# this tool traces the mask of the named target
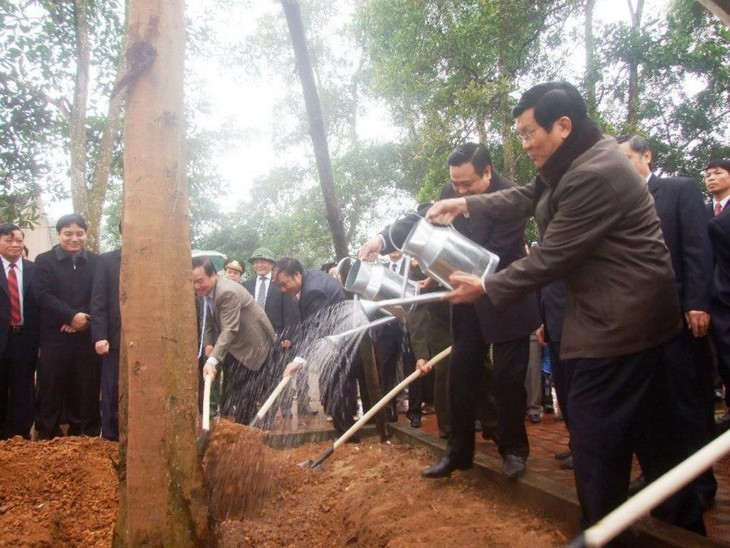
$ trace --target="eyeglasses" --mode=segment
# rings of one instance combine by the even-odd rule
[[[518,135],[520,139],[523,144],[528,144],[532,142],[540,128],[538,128],[534,130],[529,132],[522,133],[518,133]]]

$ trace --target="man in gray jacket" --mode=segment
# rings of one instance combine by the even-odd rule
[[[459,214],[500,218],[535,216],[542,242],[531,254],[485,279],[457,272],[449,279],[455,289],[448,298],[454,302],[471,302],[484,295],[498,308],[553,281],[563,279],[568,289],[560,359],[566,370],[568,399],[571,415],[571,445],[578,496],[583,513],[583,527],[593,525],[627,498],[632,455],[652,405],[661,405],[654,379],[660,346],[681,331],[681,316],[671,263],[651,194],[613,139],[603,137],[599,127],[587,115],[586,104],[574,86],[563,81],[541,84],[526,91],[513,111],[517,132],[539,175],[530,184],[490,194],[437,202],[426,217],[433,222],[448,224]],[[665,470],[646,470],[647,480],[652,480]]]
[[[263,309],[257,305],[249,292],[241,285],[224,277],[219,277],[212,262],[204,257],[195,257],[193,261],[192,279],[196,295],[205,299],[211,318],[206,318],[204,334],[205,354],[207,358],[202,375],[215,377],[219,365],[223,368],[224,375],[221,399],[222,415],[233,415],[238,423],[248,424],[256,414],[256,401],[261,398],[265,385],[265,378],[261,371],[275,338],[274,330]]]

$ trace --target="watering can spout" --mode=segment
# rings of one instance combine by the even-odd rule
[[[376,301],[360,300],[359,302],[366,317],[371,320],[382,314],[384,310],[397,315],[405,315],[404,310],[397,308],[403,306],[427,303],[440,300],[449,292],[444,291],[440,292],[427,293],[375,302]]]

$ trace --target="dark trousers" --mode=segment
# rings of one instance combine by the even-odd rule
[[[648,483],[652,481],[693,454],[711,440],[714,409],[712,363],[707,338],[696,339],[687,328],[663,346],[660,351],[660,364],[654,379],[653,397],[656,403],[651,406],[646,432],[641,436],[637,450],[637,456]],[[710,490],[702,495],[714,498],[717,483],[710,469],[702,476],[663,503],[652,512],[653,516],[667,522],[701,534],[706,533],[701,515],[700,490]]]
[[[355,422],[353,418],[357,410],[357,379],[362,376],[363,364],[359,351],[355,351],[348,360],[343,360],[343,367],[329,375],[321,376],[320,379],[325,378],[326,380],[323,386],[324,390],[322,394],[323,403],[325,408],[333,418],[333,425],[338,434],[342,434],[350,428]]]
[[[118,440],[119,436],[119,415],[118,411],[119,391],[119,363],[120,357],[118,349],[110,349],[110,353],[102,357],[101,374],[101,431],[102,437],[114,441]]]
[[[564,366],[559,358],[560,352],[560,341],[548,340],[548,349],[550,354],[552,377],[552,381],[556,394],[558,402],[566,427],[569,429],[568,391],[568,380],[566,371]]]
[[[727,320],[724,318],[720,321],[713,315],[710,332],[715,349],[718,373],[725,388],[725,405],[730,409],[730,323],[725,324]]]
[[[258,371],[253,371],[228,353],[220,366],[223,376],[223,382],[221,390],[220,405],[222,416],[232,416],[237,423],[244,424],[249,424],[255,416],[258,408],[257,403],[262,403],[267,396],[266,362]]]
[[[37,359],[37,347],[25,338],[22,332],[15,332],[10,329],[3,354],[0,358],[0,439],[7,439],[14,436],[19,435],[29,440],[34,417],[34,376]]]
[[[582,527],[590,527],[627,499],[633,451],[637,449],[640,437],[652,433],[651,424],[646,422],[651,418],[651,407],[664,405],[659,393],[656,373],[660,348],[654,348],[621,357],[589,359],[568,359],[561,362],[566,375],[568,406],[570,413],[570,443],[573,459],[577,493],[583,514]],[[658,473],[655,469],[645,470],[648,479]],[[661,452],[665,448],[655,445],[654,451]]]
[[[68,435],[77,435],[98,436],[100,432],[100,408],[99,404],[101,369],[101,359],[95,354],[93,346],[87,333],[69,335],[69,340],[61,342],[55,341],[41,343],[41,357],[38,365],[37,380],[36,427],[40,439],[50,439],[61,434],[60,426],[61,414],[65,410],[69,426]]]
[[[449,374],[449,395],[450,431],[447,455],[457,464],[463,465],[472,463],[474,453],[474,425],[481,378],[489,346],[484,341],[473,305],[455,305],[452,312],[453,342]],[[494,368],[492,382],[496,403],[499,440],[498,447],[501,455],[511,454],[527,458],[530,451],[524,421],[526,405],[525,377],[529,353],[529,335],[512,340],[493,344],[493,362]]]
[[[398,360],[402,362],[404,375],[410,375],[415,369],[415,360],[411,346],[410,339],[407,333],[399,323],[395,322],[386,325],[381,328],[375,341],[375,347],[382,392],[386,394],[398,384],[397,371]],[[420,385],[414,386],[420,381],[416,380],[409,388],[409,415],[420,416],[422,399]],[[390,404],[394,417],[396,413],[396,401],[394,398]]]

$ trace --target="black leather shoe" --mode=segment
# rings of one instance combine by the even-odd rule
[[[569,451],[559,452],[554,454],[554,458],[557,460],[564,460],[572,456],[571,451],[567,450]]]
[[[410,417],[410,426],[413,428],[421,428],[422,424],[422,420],[420,416],[414,416]]]
[[[510,479],[516,479],[524,475],[526,471],[526,460],[524,457],[520,457],[516,455],[506,454],[503,458],[503,474]]]
[[[499,438],[498,433],[496,427],[488,427],[483,429],[481,433],[482,438],[486,440],[490,440],[497,444],[499,443]]]
[[[440,461],[422,472],[423,477],[432,479],[449,477],[454,470],[466,470],[471,468],[473,464],[458,464],[453,462],[450,457],[445,456]]]
[[[646,485],[646,480],[643,474],[637,478],[630,483],[628,491],[629,496],[633,496],[643,489]]]

